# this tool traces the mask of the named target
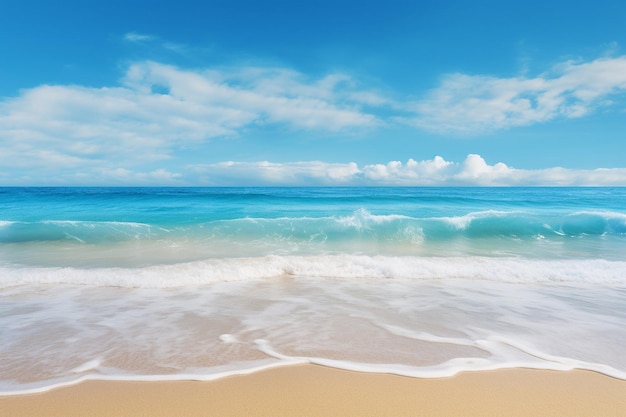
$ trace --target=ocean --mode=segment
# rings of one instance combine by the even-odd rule
[[[39,392],[89,379],[136,380],[207,380],[284,365],[310,363],[364,372],[383,372],[422,378],[451,376],[459,372],[519,367],[559,370],[587,369],[626,380],[626,188],[466,188],[0,188],[0,395]]]

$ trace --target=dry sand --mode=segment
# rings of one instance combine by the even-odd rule
[[[626,416],[626,382],[592,372],[582,371],[563,372],[521,369],[466,373],[450,378],[432,379],[416,379],[383,374],[359,373],[311,365],[276,368],[247,375],[230,377],[211,382],[128,382],[90,381],[37,394],[0,397],[0,417],[133,417],[258,416],[342,416],[447,416],[534,416],[599,417]]]

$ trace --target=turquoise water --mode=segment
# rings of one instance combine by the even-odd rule
[[[2,262],[28,265],[137,266],[185,261],[246,256],[346,254],[421,256],[520,256],[545,259],[573,258],[626,260],[626,189],[620,188],[228,188],[139,188],[44,188],[8,189],[0,189],[0,244],[4,246]],[[140,252],[128,253],[129,246]]]
[[[626,380],[626,361],[622,353],[626,340],[626,188],[0,188],[0,333],[4,359],[0,365],[0,392],[30,392],[89,378],[136,379],[206,379],[289,363],[312,362],[350,369],[427,377],[450,375],[460,371],[521,366],[551,369],[591,368]]]

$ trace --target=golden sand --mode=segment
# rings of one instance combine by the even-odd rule
[[[566,417],[589,416],[603,417],[626,416],[626,382],[592,372],[582,371],[566,372],[520,369],[465,373],[450,378],[420,379],[383,374],[359,373],[311,365],[276,368],[243,376],[234,376],[211,382],[156,382],[90,381],[37,394],[0,397],[0,417],[133,417],[258,416],[342,416],[447,416],[533,416]]]

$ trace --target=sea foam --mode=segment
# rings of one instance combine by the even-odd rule
[[[526,284],[446,278],[435,280],[387,279],[327,279],[293,276],[272,280],[217,282],[200,286],[169,288],[127,288],[64,284],[46,285],[32,284],[2,289],[3,303],[0,307],[0,332],[5,360],[0,363],[0,394],[36,392],[89,379],[130,380],[207,380],[288,364],[311,363],[363,372],[382,372],[424,378],[451,376],[459,372],[521,367],[558,370],[587,369],[626,380],[626,361],[622,353],[626,337],[623,324],[626,319],[626,286],[538,283]]]
[[[261,257],[212,259],[171,265],[155,265],[137,268],[65,268],[0,267],[0,288],[30,284],[65,284],[138,288],[171,288],[209,284],[216,282],[264,280],[280,277],[296,276],[354,280],[363,279],[398,279],[419,280],[458,279],[524,283],[578,283],[626,285],[626,262],[597,259],[584,260],[574,259],[548,260],[534,260],[515,258],[481,257],[397,257],[350,255],[304,256],[282,256],[273,255]]]

